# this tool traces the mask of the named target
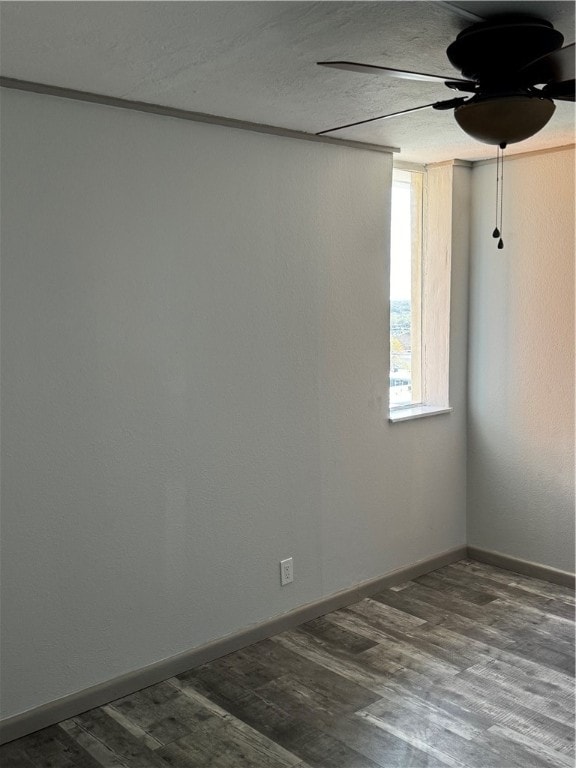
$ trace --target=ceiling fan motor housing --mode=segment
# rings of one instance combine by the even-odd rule
[[[488,21],[476,24],[462,31],[448,48],[446,53],[451,63],[462,72],[464,77],[482,82],[487,81],[492,82],[509,78],[532,62],[561,48],[564,40],[563,36],[549,21],[523,16],[514,15],[496,17]]]

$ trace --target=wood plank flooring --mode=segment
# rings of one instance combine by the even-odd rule
[[[572,590],[465,559],[364,600],[141,691],[1,747],[0,764],[5,768],[372,768],[574,768],[574,594]]]

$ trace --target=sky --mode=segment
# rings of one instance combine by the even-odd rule
[[[411,298],[411,267],[410,186],[408,182],[394,182],[392,194],[391,256],[390,298],[394,300]]]

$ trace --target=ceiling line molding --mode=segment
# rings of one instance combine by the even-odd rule
[[[426,169],[436,168],[444,166],[451,166],[472,167],[473,163],[472,161],[464,160],[457,158],[438,162],[426,164]]]
[[[89,92],[1,76],[0,81],[1,87],[84,102],[93,103],[133,111],[153,114],[200,123],[205,123],[219,126],[289,138],[383,153],[399,153],[399,148],[364,142],[328,137],[270,125],[257,123],[176,108],[152,103],[136,101]]]
[[[412,172],[425,173],[426,169],[426,165],[421,163],[415,163],[407,161],[394,160],[393,165],[394,169],[407,171]]]
[[[552,147],[542,148],[519,153],[506,153],[505,158],[506,163],[516,159],[526,158],[526,157],[563,151],[576,148],[576,143],[570,143]],[[496,163],[496,157],[471,162],[474,167]]]

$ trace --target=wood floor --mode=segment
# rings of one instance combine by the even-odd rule
[[[1,768],[274,768],[315,766],[325,768],[495,768],[574,768],[574,595],[571,590],[465,559],[335,612],[149,688],[1,747]]]

